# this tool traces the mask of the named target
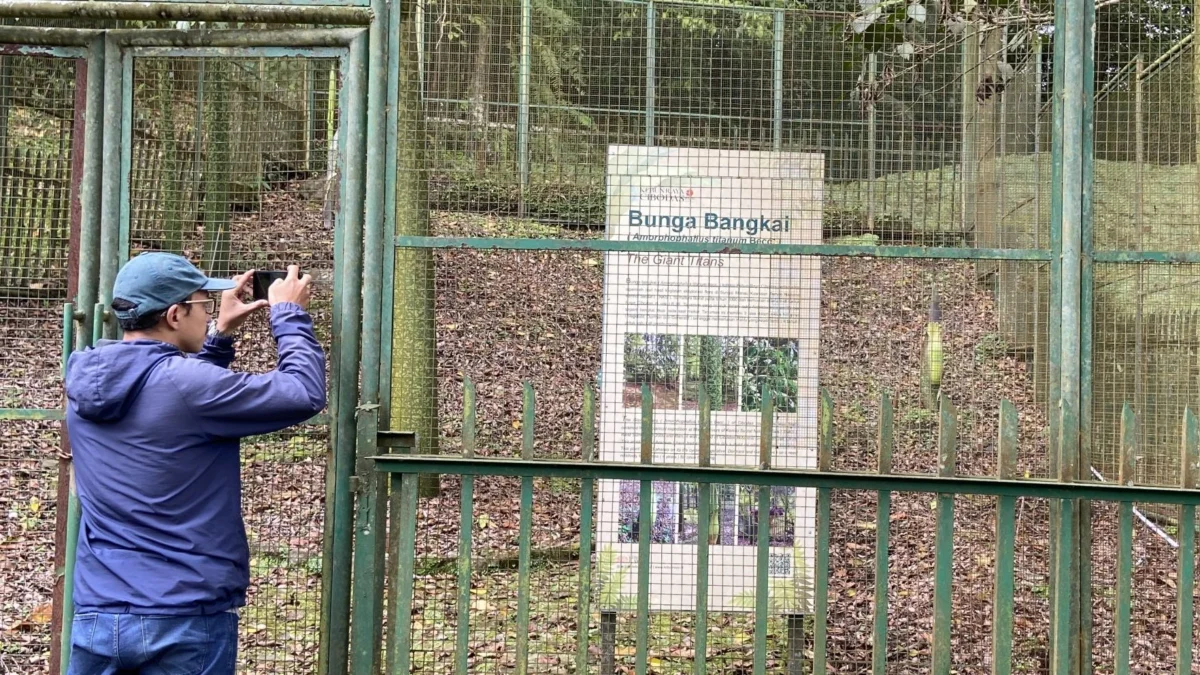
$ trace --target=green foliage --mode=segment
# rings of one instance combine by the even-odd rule
[[[704,336],[700,338],[699,352],[700,378],[708,395],[709,401],[716,405],[722,401],[723,385],[723,355],[722,342],[720,338],[709,336]]]
[[[783,578],[772,578],[768,580],[767,594],[768,598],[768,612],[776,614],[808,613],[811,596],[809,585],[812,581],[810,577],[804,550],[798,539],[793,551],[793,575]],[[752,588],[735,594],[732,600],[732,605],[751,612],[755,607],[756,597],[756,589]]]
[[[639,383],[673,381],[679,374],[679,338],[672,335],[632,334],[626,336],[625,347],[625,381]]]
[[[626,570],[617,564],[615,551],[610,547],[606,547],[599,551],[597,558],[597,570],[599,585],[599,600],[600,606],[606,609],[633,609],[636,605],[636,599],[635,595],[623,593],[626,583]]]
[[[782,413],[795,412],[797,408],[798,384],[798,344],[794,340],[771,338],[748,338],[745,343],[744,368],[747,375],[743,380],[742,395],[742,409],[747,410],[758,410],[761,406],[762,390],[764,385],[772,391],[776,411]]]
[[[978,362],[983,362],[996,359],[1005,355],[1009,350],[1008,345],[1000,334],[992,333],[988,333],[982,337],[976,345],[974,349],[975,360]]]

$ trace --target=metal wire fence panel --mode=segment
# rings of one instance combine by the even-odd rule
[[[1117,10],[1105,7],[1097,15],[1097,37],[1095,137],[1095,245],[1097,249],[1152,251],[1194,251],[1197,208],[1195,164],[1196,136],[1194,121],[1194,63],[1191,21],[1173,11],[1161,14],[1141,4]]]
[[[74,196],[72,160],[77,143],[82,142],[82,130],[77,128],[76,82],[87,70],[77,59],[0,55],[0,256],[5,262],[0,271],[0,343],[5,376],[0,393],[0,408],[58,408],[61,404],[61,336],[63,303],[68,301],[74,286],[69,240],[72,227],[71,201]]]
[[[183,253],[213,276],[228,276],[250,270],[281,270],[294,263],[315,279],[310,312],[330,367],[335,269],[334,236],[337,225],[337,154],[333,144],[339,119],[336,104],[341,82],[336,58],[161,56],[133,56],[128,239],[131,256],[153,249]],[[315,673],[320,630],[321,584],[329,436],[326,425],[306,425],[278,434],[244,440],[242,446],[244,513],[251,550],[251,586],[248,604],[242,614],[239,671]],[[260,373],[275,367],[275,345],[264,314],[248,321],[237,344],[236,369]]]
[[[822,597],[825,607],[818,616],[787,615],[782,590],[788,584],[763,567],[772,589],[765,623],[757,617],[754,592],[741,597],[737,609],[707,606],[733,580],[733,570],[714,567],[701,573],[678,546],[651,549],[649,569],[670,568],[676,577],[671,589],[640,585],[630,554],[599,544],[595,556],[580,557],[580,538],[553,536],[555,519],[596,488],[592,480],[542,477],[519,479],[482,475],[446,477],[444,494],[420,505],[413,527],[438,534],[417,542],[412,575],[411,621],[405,622],[411,672],[548,673],[620,672],[695,673],[698,662],[714,673],[767,672],[812,673],[818,660],[833,672],[928,673],[936,651],[945,650],[955,671],[982,672],[999,657],[1014,672],[1051,673],[1049,542],[1051,513],[1044,499],[1019,498],[1002,507],[996,497],[958,495],[949,502],[925,492],[830,491],[829,552],[825,563],[831,573],[823,587],[795,587],[797,597]],[[690,484],[655,481],[651,487],[635,487],[632,510],[644,509],[639,498],[651,498],[652,542],[668,536],[691,537],[711,505],[696,506]],[[1113,672],[1104,655],[1112,650],[1111,576],[1115,558],[1097,556],[1096,577],[1097,672]],[[686,609],[654,612],[643,620],[633,609],[641,592],[672,594]],[[758,536],[757,498],[735,498],[749,520],[735,527],[734,538],[748,538],[747,550],[753,553]],[[1144,640],[1135,647],[1141,662],[1170,669],[1170,649]],[[994,515],[1009,509],[1011,550],[998,543]],[[708,532],[713,560],[728,543],[721,527]],[[1133,634],[1140,640],[1154,632],[1149,616],[1135,618]],[[582,511],[584,535],[605,518],[601,512]],[[1097,533],[1103,541],[1113,534],[1112,523],[1097,517]],[[1173,595],[1165,584],[1154,582],[1162,608]],[[992,633],[997,616],[1008,620],[1012,633]],[[1135,555],[1154,547],[1138,531]],[[1013,589],[993,595],[999,574]],[[509,502],[504,510],[481,505],[498,497]],[[710,486],[714,500],[736,487]],[[953,523],[953,539],[943,540],[942,522]],[[407,521],[393,506],[391,528]],[[798,521],[824,517],[800,511],[792,514]],[[459,522],[446,523],[440,512],[455,512]],[[390,633],[392,650],[404,639]],[[818,620],[825,627],[819,638],[813,632]],[[943,599],[937,589],[954,587]]]
[[[1132,405],[1138,420],[1139,446],[1137,482],[1150,485],[1178,485],[1180,473],[1180,423],[1185,407],[1195,408],[1196,392],[1195,315],[1194,291],[1197,270],[1194,265],[1110,264],[1097,266],[1095,304],[1096,328],[1093,381],[1094,463],[1109,481],[1119,468],[1120,418],[1123,404]]]
[[[48,662],[54,579],[54,526],[57,507],[58,468],[57,455],[62,445],[58,423],[23,421],[0,421],[0,488],[4,489],[0,502],[0,547],[3,551],[0,580],[0,667],[14,673],[30,674],[43,672]]]
[[[421,9],[405,28],[419,37],[414,62],[424,99],[431,208],[517,214],[575,229],[599,230],[604,214],[603,164],[609,144],[824,152],[828,185],[825,239],[864,235],[882,243],[949,244],[1004,248],[1048,247],[1050,40],[1029,27],[952,30],[933,20],[908,30],[903,54],[854,37],[851,14],[664,3],[604,2],[551,8],[529,3],[470,3]],[[401,128],[401,143],[417,131]]]
[[[484,251],[455,249],[433,252],[433,277],[422,277],[423,293],[435,297],[436,375],[417,380],[411,371],[396,371],[395,388],[437,388],[438,452],[516,458],[530,448],[537,457],[580,459],[585,449],[585,391],[601,379],[602,353],[617,343],[626,359],[619,394],[624,417],[599,416],[597,448],[614,443],[627,459],[639,456],[637,420],[648,387],[653,401],[655,463],[696,463],[698,399],[706,387],[704,331],[621,335],[602,320],[606,265],[636,277],[639,268],[597,252]],[[973,263],[826,258],[820,261],[819,333],[798,333],[797,346],[815,337],[817,371],[805,373],[806,361],[789,363],[799,383],[811,373],[833,401],[832,470],[876,471],[879,463],[880,396],[886,392],[892,402],[893,465],[898,472],[934,473],[938,466],[938,414],[925,403],[922,375],[931,290],[938,289],[945,366],[940,391],[955,401],[960,421],[956,471],[962,475],[997,475],[998,401],[1011,400],[1020,412],[1019,451],[1015,464],[1020,476],[1048,477],[1048,421],[1033,384],[1034,364],[1014,354],[1002,338],[995,300],[977,285]],[[489,476],[473,482],[474,562],[470,592],[470,672],[508,672],[516,657],[521,481]],[[583,499],[576,483],[550,478],[533,484],[529,672],[572,672],[578,638],[564,618],[576,615]],[[871,618],[877,502],[873,493],[837,492],[831,510],[829,663],[844,672],[864,672],[872,661]],[[928,633],[936,509],[932,495],[894,495],[890,555],[892,605],[886,647],[890,672],[925,672],[932,654]],[[421,672],[445,672],[455,665],[456,549],[461,538],[459,477],[445,476],[440,496],[422,503],[414,606],[421,612],[413,627],[413,662]],[[954,514],[956,558],[952,607],[957,663],[976,663],[991,650],[988,596],[995,556],[994,499],[962,498]],[[1017,540],[1022,583],[1014,611],[1029,634],[1016,647],[1015,658],[1030,672],[1046,672],[1048,613],[1047,510],[1031,500],[1021,504]],[[653,513],[663,507],[679,541],[653,540],[656,566],[678,571],[651,584],[654,597],[694,597],[686,546],[697,530],[695,492],[679,485],[655,486]],[[721,343],[717,354],[723,368],[719,415],[758,411],[757,394],[771,359],[787,360],[795,346],[735,337]],[[649,615],[652,672],[690,672],[694,658],[695,612],[666,609]],[[753,662],[754,615],[713,608],[707,624],[711,672],[735,672]],[[600,590],[637,541],[637,530],[605,524],[605,517],[637,519],[638,485],[601,483],[594,498],[620,504],[619,515],[588,516],[597,527],[626,532],[610,551],[598,541],[592,558],[593,588]],[[611,636],[616,668],[633,668],[638,625],[631,610],[602,616],[602,590],[590,614],[591,672],[602,672],[600,646]],[[714,463],[753,461],[759,449],[741,443],[759,427],[743,419],[744,428],[714,423],[710,449]],[[767,633],[772,673],[788,663],[788,630],[799,630],[803,653],[811,655],[812,621],[772,615]],[[447,237],[543,226],[501,218],[446,213],[433,232]],[[729,540],[755,542],[755,492],[729,487],[727,504],[731,517]],[[727,578],[754,578],[753,556],[727,566],[712,582],[713,604]],[[789,507],[797,531],[816,520],[812,503],[801,499]],[[699,283],[700,273],[680,268],[662,286],[680,288]],[[664,292],[663,298],[637,301],[642,310],[665,311],[682,301]],[[784,459],[788,440],[780,423],[779,466],[803,466],[811,457]],[[526,417],[523,384],[532,384],[535,417]],[[633,582],[623,581],[628,603],[636,602]],[[763,272],[757,283],[778,283],[779,275]],[[1044,317],[1045,297],[1029,302]],[[1026,273],[1039,263],[1014,264]],[[473,415],[467,416],[469,381]]]
[[[0,482],[6,495],[0,508],[0,547],[5,553],[0,594],[0,669],[30,674],[46,667],[53,610],[55,521],[62,443],[58,422],[51,421],[62,404],[63,308],[74,292],[77,261],[71,242],[79,223],[71,201],[78,196],[80,149],[83,139],[79,81],[87,76],[85,63],[77,58],[20,55],[11,49],[0,56],[0,261],[0,409],[14,416],[35,416],[45,421],[4,421],[0,427]]]
[[[1050,329],[1050,40],[1030,27],[990,25],[953,30],[940,20],[904,29],[906,49],[881,48],[855,36],[853,16],[840,13],[615,1],[550,7],[530,2],[426,7],[401,18],[401,35],[421,36],[401,60],[390,428],[417,431],[423,453],[740,465],[863,471],[888,471],[996,476],[1001,400],[1018,412],[1011,471],[1026,477],[1049,477]],[[996,499],[897,495],[891,502],[864,492],[764,491],[735,485],[709,491],[687,484],[444,476],[439,493],[420,503],[415,571],[409,658],[417,672],[691,672],[699,660],[715,672],[778,672],[815,656],[840,672],[926,672],[936,658],[969,670],[991,657],[989,591],[997,565]],[[1012,653],[1022,672],[1049,671],[1049,511],[1041,501],[1021,500],[1011,540],[1023,573],[1014,611],[1024,638]],[[900,259],[691,251],[695,241],[736,246],[756,242],[904,247]],[[892,600],[879,645],[870,626],[877,580]],[[880,516],[893,532],[883,579],[875,557]],[[941,401],[954,401],[957,435],[948,461]],[[705,609],[695,610],[700,565],[712,564]],[[931,542],[954,529],[953,567]],[[756,150],[803,168],[773,174]],[[772,442],[760,441],[768,409],[777,414]],[[974,259],[982,249],[1015,251],[1009,260]],[[712,558],[701,564],[696,543],[711,536]],[[924,259],[958,246],[963,260]],[[951,622],[955,649],[941,636]],[[808,606],[824,592],[825,611]]]
[[[702,338],[699,318],[676,333],[618,333],[603,324],[605,254],[598,252],[499,252],[454,249],[433,252],[433,277],[421,279],[420,293],[435,298],[436,371],[426,375],[398,369],[394,375],[397,388],[436,389],[441,452],[459,453],[464,379],[471,379],[478,389],[477,440],[479,454],[517,456],[522,451],[522,386],[527,381],[539,392],[535,450],[542,457],[578,457],[583,389],[601,377],[601,351],[622,350],[626,364],[621,396],[625,409],[639,409],[644,385],[653,388],[655,411],[695,411],[705,379],[700,375]],[[933,472],[936,465],[936,412],[926,403],[922,374],[930,306],[936,289],[944,362],[940,388],[964,411],[963,436],[980,449],[960,462],[959,471],[975,476],[995,473],[994,457],[983,451],[996,438],[996,407],[1002,398],[1015,402],[1029,423],[1022,431],[1020,472],[1034,476],[1048,476],[1045,403],[1034,387],[1035,371],[1044,371],[1045,354],[1018,352],[1005,339],[998,305],[989,292],[976,284],[973,263],[826,258],[820,262],[819,326],[806,327],[795,337],[798,345],[814,339],[815,363],[798,361],[787,344],[775,345],[795,378],[813,377],[831,396],[840,413],[833,467],[856,471],[876,466],[880,395],[889,394],[896,414],[896,467],[904,471]],[[775,353],[751,338],[728,338],[717,356],[725,368],[720,391],[723,410],[753,410],[763,380],[752,360],[774,358]],[[503,219],[447,214],[435,232],[462,235],[525,225]],[[643,312],[665,312],[685,300],[666,295],[637,301]],[[683,288],[701,281],[698,273],[681,270],[660,281],[665,286]],[[1034,296],[1018,309],[1045,317],[1047,300]],[[649,275],[622,260],[609,258],[624,276]],[[778,278],[765,271],[752,282],[767,285]],[[1012,263],[1023,273],[1032,273],[1038,263]],[[633,296],[607,300],[633,303]],[[781,264],[783,256],[769,258],[770,264]]]

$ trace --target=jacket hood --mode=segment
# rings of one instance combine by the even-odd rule
[[[68,399],[82,418],[95,422],[105,423],[118,421],[124,417],[142,389],[150,372],[165,359],[183,355],[176,346],[157,341],[145,340],[122,342],[102,339],[92,348],[72,354],[68,361],[65,385]]]

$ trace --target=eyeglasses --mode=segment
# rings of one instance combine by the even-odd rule
[[[215,312],[216,306],[216,300],[212,298],[202,300],[191,300],[182,302],[178,304],[202,304],[206,314],[211,315]]]

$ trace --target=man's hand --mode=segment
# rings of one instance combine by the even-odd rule
[[[276,279],[268,289],[269,304],[273,305],[281,303],[294,303],[307,310],[311,297],[310,288],[312,280],[310,275],[306,274],[302,277],[299,276],[299,267],[291,264],[288,268],[288,276],[283,280]]]
[[[250,270],[242,274],[234,277],[235,288],[222,293],[220,311],[216,320],[217,331],[223,335],[230,335],[238,330],[241,326],[252,313],[268,306],[268,302],[264,300],[247,303],[241,299],[250,290],[254,277],[254,270]]]

